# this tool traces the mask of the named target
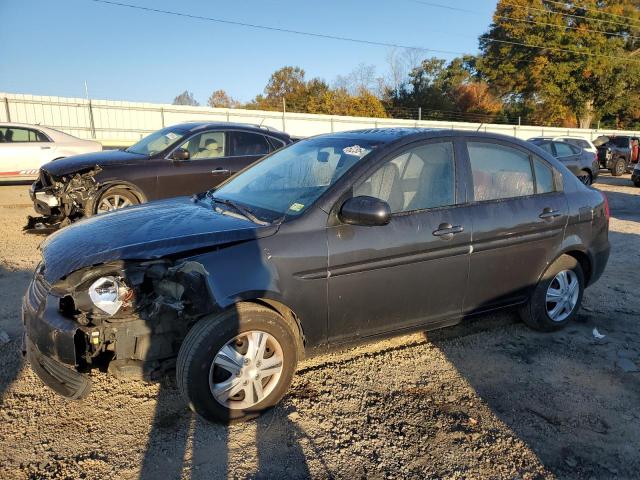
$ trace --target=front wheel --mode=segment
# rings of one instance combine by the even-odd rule
[[[612,176],[619,176],[623,175],[626,171],[626,167],[625,162],[623,159],[619,159],[615,161],[615,162],[612,169],[610,170]]]
[[[542,331],[554,331],[562,328],[574,318],[581,304],[585,283],[583,271],[576,259],[568,255],[562,255],[548,268],[536,287],[528,303],[520,309],[520,315],[524,323],[534,329]]]
[[[140,203],[135,194],[129,189],[119,187],[115,187],[107,190],[102,194],[96,203],[95,213],[98,214],[119,209]]]
[[[284,318],[269,308],[252,304],[239,304],[234,307],[217,315],[200,320],[188,333],[179,351],[176,368],[176,376],[178,387],[193,411],[209,421],[228,423],[233,420],[244,420],[255,417],[261,412],[279,402],[290,386],[298,359],[297,338],[294,329]]]

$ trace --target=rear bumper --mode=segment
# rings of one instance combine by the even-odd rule
[[[29,361],[33,370],[46,385],[59,394],[72,399],[84,398],[89,392],[91,384],[89,376],[76,371],[76,334],[78,330],[78,324],[62,316],[58,310],[58,298],[48,294],[46,287],[34,280],[31,284],[23,300],[22,313],[25,330],[25,350]]]

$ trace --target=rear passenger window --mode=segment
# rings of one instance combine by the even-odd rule
[[[536,190],[538,194],[551,192],[555,191],[555,188],[552,169],[545,164],[541,159],[535,158],[534,161],[534,167],[536,183]]]
[[[404,212],[455,205],[455,173],[453,147],[451,142],[441,142],[422,145],[410,149],[389,161],[384,163],[381,167],[361,184],[354,189],[354,197],[363,195],[376,197],[389,203],[392,213]]]
[[[248,132],[235,132],[231,132],[231,156],[242,156],[265,155],[271,150],[270,145],[265,137],[259,134]]]
[[[530,195],[534,194],[534,181],[529,156],[525,153],[513,148],[490,143],[474,142],[467,143],[473,178],[475,201],[483,201],[510,198]]]
[[[577,148],[570,145],[565,143],[558,142],[555,142],[555,146],[558,158],[559,157],[564,157],[573,155],[578,152],[573,150]]]

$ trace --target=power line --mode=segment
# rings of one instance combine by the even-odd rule
[[[575,5],[574,3],[573,7],[588,12],[595,12],[593,13],[608,15],[608,16],[620,18],[632,21],[640,21],[626,16],[612,13],[608,12],[603,12],[599,10],[591,8],[585,6]],[[566,8],[568,7],[567,2],[563,2],[552,0],[541,0],[545,3],[554,4]]]
[[[255,24],[230,20],[159,9],[109,0],[90,0],[92,2],[156,13],[177,16],[185,18],[207,21],[269,31],[273,31],[311,37],[335,40],[377,46],[408,49],[451,55],[465,55],[465,52],[433,49],[422,47],[416,47],[392,43],[383,42],[312,32],[308,32],[265,25]],[[610,55],[593,53],[561,48],[528,44],[523,42],[503,40],[486,37],[484,41],[515,45],[537,49],[558,51],[580,55],[621,60],[627,62],[640,63],[640,60],[636,60],[624,57],[619,57]]]
[[[598,33],[625,38],[640,39],[640,37],[622,33],[606,31],[567,25],[558,25],[551,23],[538,21],[530,19],[525,19],[497,14],[493,17],[502,19],[551,27],[563,30],[568,29],[586,31],[584,32]],[[483,12],[476,11],[468,9],[453,7],[436,3],[420,0],[406,0],[408,1],[422,5],[474,14],[483,14]],[[547,13],[560,13],[558,12],[548,11]],[[508,4],[510,6],[514,6],[516,5]]]
[[[218,18],[196,15],[180,12],[159,9],[124,3],[108,0],[89,0],[96,3],[100,3],[110,5],[181,17],[207,21],[256,29],[266,30],[318,38],[329,39],[369,45],[376,46],[381,46],[394,48],[411,49],[450,55],[464,55],[465,52],[442,50],[383,42],[313,32],[308,32],[291,29],[236,21]]]
[[[631,25],[628,23],[623,23],[611,20],[607,20],[588,17],[562,12],[558,12],[539,8],[533,7],[526,5],[520,5],[512,3],[509,3],[505,1],[505,5],[515,8],[541,12],[547,14],[553,14],[568,17],[583,19],[616,25],[627,27],[640,28],[640,25]]]

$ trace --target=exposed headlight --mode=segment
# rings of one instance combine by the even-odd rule
[[[106,276],[98,279],[92,283],[88,290],[89,297],[96,307],[108,315],[113,315],[119,310],[130,294],[130,290],[120,278],[113,276]]]

